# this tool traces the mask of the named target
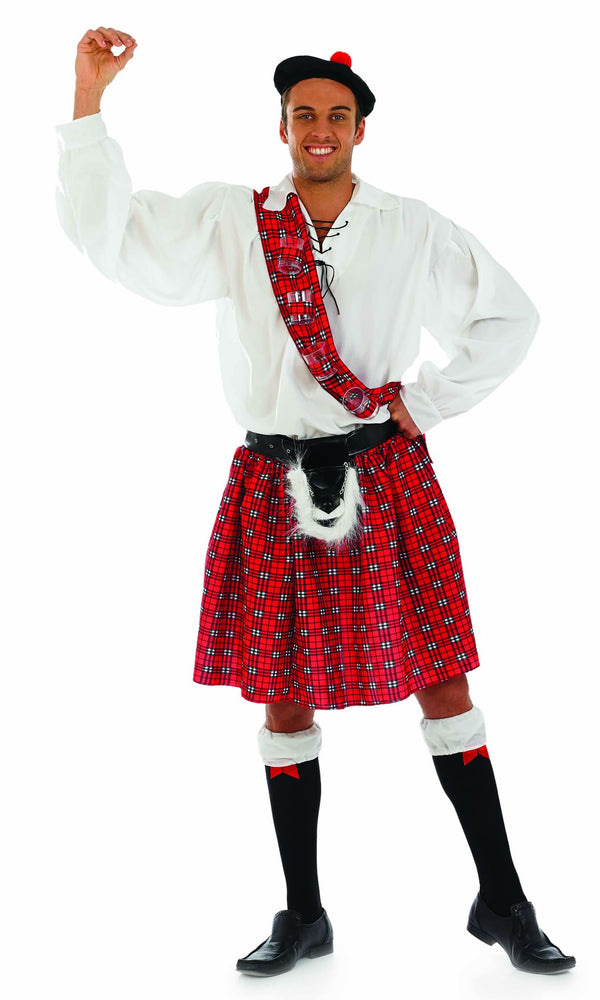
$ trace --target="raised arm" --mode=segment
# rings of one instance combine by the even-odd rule
[[[105,88],[132,58],[137,43],[129,33],[99,27],[86,33],[77,45],[75,103],[73,121],[57,126],[59,145],[59,182],[56,196],[59,219],[68,237],[106,277],[149,299],[167,305],[187,305],[228,295],[227,277],[221,244],[219,217],[229,191],[228,184],[202,183],[179,197],[148,190],[134,192],[119,144],[108,135],[100,110],[100,101]],[[111,50],[112,45],[127,47],[116,57]]]

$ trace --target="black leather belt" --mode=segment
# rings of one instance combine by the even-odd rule
[[[398,433],[398,425],[391,418],[384,422],[366,425],[346,434],[312,438],[297,439],[283,435],[266,435],[248,431],[244,443],[249,449],[287,464],[301,459],[303,469],[307,474],[315,505],[324,510],[331,511],[337,507],[342,494],[347,466],[352,456],[376,446]]]
[[[342,463],[352,456],[379,444],[398,432],[398,425],[391,418],[384,422],[366,425],[346,434],[312,438],[298,439],[279,434],[273,435],[266,435],[248,431],[245,440],[245,446],[270,458],[275,458],[283,462],[287,462],[299,454],[306,457],[306,467],[311,468],[319,467],[324,460],[326,465],[337,464],[338,455]]]

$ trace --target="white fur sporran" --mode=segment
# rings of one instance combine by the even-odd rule
[[[293,513],[296,523],[293,529],[294,534],[317,538],[334,545],[347,541],[357,535],[361,528],[360,517],[364,504],[355,467],[349,462],[344,463],[346,472],[338,506],[330,512],[326,512],[315,505],[307,476],[302,465],[302,458],[298,457],[293,463],[289,463],[289,469],[286,475],[288,486],[287,492],[293,502]],[[331,522],[327,524],[319,523],[324,521]]]

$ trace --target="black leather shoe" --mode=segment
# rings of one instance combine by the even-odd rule
[[[527,901],[511,905],[511,916],[507,917],[499,916],[491,910],[478,894],[471,907],[466,930],[488,945],[494,945],[497,941],[507,953],[513,966],[523,971],[542,974],[553,974],[562,972],[574,967],[576,963],[574,956],[566,956],[548,938],[540,929],[538,925],[533,904]]]
[[[316,958],[333,952],[333,929],[325,910],[317,920],[312,923],[302,923],[300,912],[293,910],[280,910],[274,917],[271,935],[245,957],[238,960],[236,966],[238,971],[257,976],[268,976],[277,975],[291,970],[299,959],[303,957]]]

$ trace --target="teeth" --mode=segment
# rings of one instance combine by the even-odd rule
[[[320,155],[325,155],[333,151],[334,147],[308,147],[309,152],[313,154]]]

